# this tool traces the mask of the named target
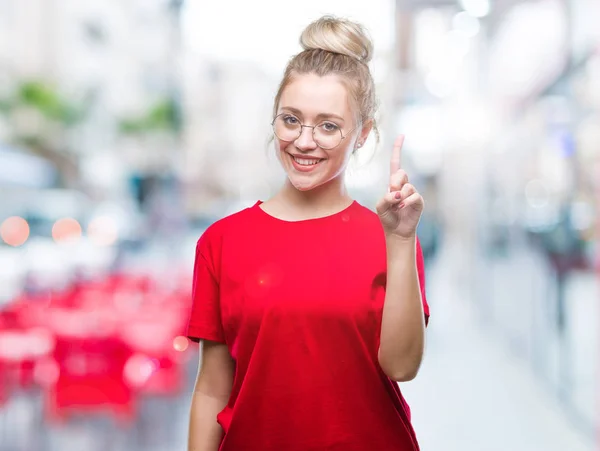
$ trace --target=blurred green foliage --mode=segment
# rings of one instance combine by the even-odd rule
[[[138,117],[120,120],[119,127],[121,133],[128,135],[133,135],[149,133],[159,131],[170,132],[174,133],[180,131],[180,124],[178,110],[176,102],[171,97],[157,102],[144,114]]]
[[[49,86],[41,82],[26,82],[21,85],[18,90],[18,98],[22,104],[35,108],[43,114],[47,118],[61,123],[67,126],[73,125],[80,121],[84,116],[83,107],[77,107],[66,100],[61,98],[58,93]]]
[[[45,82],[37,80],[31,80],[19,83],[12,95],[4,99],[0,99],[0,112],[8,114],[23,107],[29,107],[35,109],[47,119],[58,123],[66,127],[74,125],[81,121],[85,115],[85,105],[77,105],[62,97],[58,91],[49,84]]]
[[[5,115],[9,123],[10,141],[19,146],[23,146],[31,152],[50,161],[58,168],[61,178],[60,183],[76,182],[78,171],[77,159],[69,150],[68,140],[62,139],[65,131],[82,122],[86,115],[89,103],[85,101],[75,102],[64,95],[50,83],[42,80],[24,80],[16,83],[10,93],[0,100],[0,114]],[[31,128],[19,121],[15,121],[15,115],[28,110],[33,110],[44,120],[45,124]]]

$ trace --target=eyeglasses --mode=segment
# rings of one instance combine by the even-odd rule
[[[356,127],[351,130],[344,135],[341,128],[336,124],[330,121],[325,121],[313,126],[302,124],[297,117],[288,113],[282,113],[273,120],[272,125],[275,136],[282,141],[292,142],[297,140],[301,135],[304,127],[312,128],[313,141],[321,148],[327,150],[337,147]]]

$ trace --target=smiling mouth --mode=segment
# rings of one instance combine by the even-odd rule
[[[313,166],[324,160],[325,159],[304,158],[294,157],[296,156],[291,155],[292,159],[299,165],[308,167]]]

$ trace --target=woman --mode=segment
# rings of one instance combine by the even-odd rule
[[[350,155],[362,146],[374,127],[376,105],[373,81],[368,66],[373,46],[360,24],[326,16],[307,26],[300,39],[304,50],[290,61],[274,102],[273,127],[276,152],[288,178],[279,192],[272,198],[216,222],[203,235],[197,244],[192,311],[189,326],[189,338],[202,341],[200,368],[191,406],[189,451],[295,451],[324,450],[363,451],[406,451],[419,449],[411,424],[409,411],[396,382],[414,379],[422,360],[428,309],[425,298],[422,255],[415,231],[423,208],[423,200],[399,165],[403,137],[395,141],[388,192],[377,205],[377,215],[350,198],[343,181]]]

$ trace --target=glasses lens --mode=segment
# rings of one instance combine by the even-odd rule
[[[300,137],[302,129],[301,123],[295,116],[288,114],[281,114],[275,118],[273,125],[273,129],[276,136],[283,141],[294,141]],[[316,143],[323,149],[331,149],[337,147],[340,143],[342,139],[342,132],[338,125],[331,122],[324,122],[314,127],[313,137]]]
[[[299,120],[295,117],[291,115],[287,114],[283,114],[276,117],[276,118],[273,124],[274,133],[280,140],[285,141],[294,141],[300,136],[301,132],[301,125]]]
[[[315,127],[314,132],[314,138],[316,142],[321,148],[326,149],[331,149],[339,145],[342,139],[342,133],[340,128],[336,124],[329,122],[324,122]]]

